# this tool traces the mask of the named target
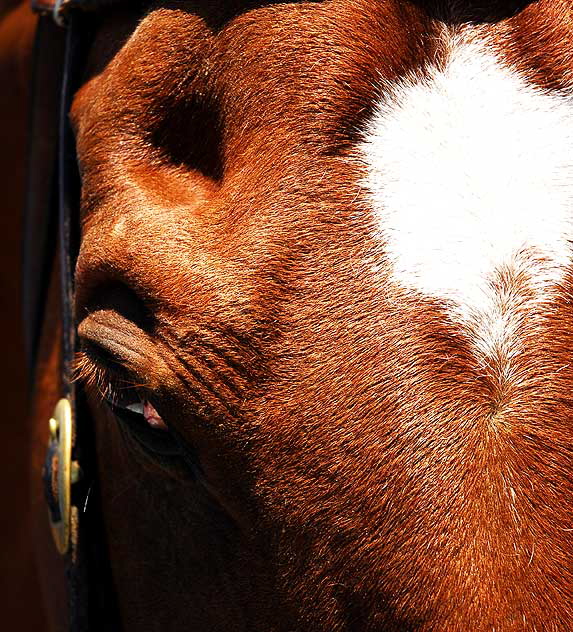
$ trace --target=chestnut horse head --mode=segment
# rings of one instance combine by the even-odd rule
[[[472,2],[369,0],[204,2],[195,0],[114,7],[101,16],[83,81],[71,108],[82,180],[81,246],[76,269],[76,314],[80,347],[78,374],[88,396],[96,433],[102,508],[115,587],[125,630],[358,631],[527,631],[573,629],[573,364],[571,245],[573,238],[573,26],[570,1],[560,0]]]

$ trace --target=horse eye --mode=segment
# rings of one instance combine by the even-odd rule
[[[144,415],[144,410],[145,404],[141,401],[136,403],[132,404],[126,406],[127,410],[129,410],[140,415]]]
[[[114,396],[105,398],[114,410],[127,411],[132,414],[141,417],[144,423],[157,430],[164,431],[168,431],[168,427],[157,411],[147,399],[143,399],[136,393],[126,400],[125,396],[120,397]]]
[[[176,456],[180,457],[184,456],[180,443],[170,431],[168,427],[153,405],[147,399],[143,399],[136,393],[126,395],[112,395],[106,396],[105,400],[113,413],[118,420],[122,429],[128,433],[146,452],[156,455],[172,457]]]

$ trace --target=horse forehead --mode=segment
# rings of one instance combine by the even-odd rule
[[[237,15],[234,19],[218,23],[208,9],[189,4],[186,10],[153,10],[140,22],[128,13],[118,25],[111,17],[97,35],[88,74],[92,77],[77,94],[72,112],[77,132],[78,151],[84,178],[84,211],[87,225],[102,225],[120,249],[128,242],[123,235],[140,236],[151,253],[155,244],[165,252],[165,224],[179,222],[178,235],[203,244],[214,243],[213,223],[228,228],[226,240],[232,241],[233,226],[241,225],[243,250],[257,253],[275,235],[295,232],[302,222],[310,233],[329,212],[340,218],[358,199],[359,164],[347,160],[350,147],[358,141],[360,124],[374,104],[375,82],[380,72],[390,76],[418,63],[429,45],[424,37],[411,41],[403,24],[409,22],[419,34],[428,20],[412,8],[399,12],[393,3],[272,3]],[[392,38],[379,37],[387,28],[393,30]],[[86,241],[98,234],[85,231]],[[361,38],[348,37],[355,30]]]
[[[213,4],[181,3],[181,9],[158,8],[149,12],[141,21],[131,14],[118,23],[115,13],[102,30],[93,52],[90,73],[100,75],[103,90],[91,90],[83,103],[96,100],[95,117],[110,111],[105,123],[109,128],[127,100],[133,106],[135,118],[141,109],[148,118],[158,114],[148,107],[156,104],[165,111],[170,108],[165,102],[157,103],[157,96],[171,98],[169,105],[173,109],[177,98],[193,92],[204,98],[215,95],[205,105],[226,110],[225,127],[236,126],[244,133],[248,127],[272,123],[264,132],[279,132],[287,139],[307,123],[313,124],[314,132],[340,133],[344,125],[353,127],[354,139],[380,91],[380,81],[396,81],[406,73],[426,66],[443,54],[444,34],[451,27],[437,20],[431,9],[433,2],[400,3],[394,2],[369,3],[359,0],[350,4],[345,2],[271,3],[240,8],[227,15]],[[481,30],[491,32],[490,42],[501,47],[511,63],[526,70],[540,82],[551,77],[554,85],[571,72],[566,53],[573,39],[562,14],[552,11],[549,2],[539,2],[531,6],[508,25],[485,25]],[[535,28],[540,21],[553,31],[542,35]],[[238,113],[241,121],[233,120]]]
[[[222,20],[210,3],[203,8],[182,2],[182,10],[161,8],[150,12],[139,24],[133,15],[127,26],[114,24],[113,19],[101,30],[92,53],[90,72],[94,78],[76,99],[74,109],[81,135],[83,120],[91,132],[99,119],[108,132],[130,121],[143,127],[165,114],[169,117],[180,109],[183,119],[211,112],[216,116],[207,123],[223,125],[227,158],[238,153],[247,154],[256,140],[258,154],[266,139],[265,154],[285,153],[296,143],[322,143],[337,151],[354,138],[375,93],[374,82],[379,73],[390,76],[420,61],[425,49],[431,48],[431,38],[421,34],[430,29],[430,20],[412,8],[398,11],[394,3],[292,3],[264,4],[251,10],[239,10],[233,19]],[[165,125],[182,127],[185,121],[180,119]],[[193,106],[182,112],[185,100]],[[122,31],[132,30],[127,38]],[[281,143],[268,142],[272,137]],[[408,32],[417,33],[410,39]]]
[[[304,217],[312,227],[313,204],[335,212],[358,192],[373,211],[367,221],[380,219],[379,234],[392,259],[405,254],[400,263],[404,275],[396,281],[425,290],[436,281],[442,284],[426,293],[446,299],[468,290],[452,259],[459,255],[476,270],[484,259],[479,252],[471,263],[466,246],[486,206],[491,220],[482,225],[489,231],[489,244],[502,249],[520,248],[516,241],[532,239],[544,254],[549,249],[561,266],[567,258],[568,219],[562,212],[568,203],[568,187],[555,187],[556,199],[552,223],[542,223],[534,209],[544,202],[542,190],[554,167],[564,179],[569,146],[556,130],[570,128],[567,101],[535,90],[522,77],[527,55],[520,55],[515,45],[500,46],[503,33],[484,27],[482,45],[457,46],[450,54],[453,38],[421,11],[398,11],[394,3],[380,3],[384,8],[346,9],[341,15],[320,3],[304,5],[293,4],[260,8],[214,28],[212,15],[163,10],[149,13],[94,87],[79,97],[80,106],[91,99],[88,133],[79,132],[80,154],[96,157],[92,187],[102,187],[101,164],[111,173],[120,161],[124,213],[160,217],[165,206],[208,218],[215,206],[235,222],[236,212],[259,215],[259,226],[249,223],[250,234],[261,236],[260,222],[278,222],[285,231],[290,225],[277,219],[279,215]],[[173,169],[140,168],[142,149],[152,136],[146,121],[168,115],[160,129],[184,124],[184,120],[171,114],[181,105],[169,98],[186,83],[216,110],[224,110],[225,133],[214,141],[225,163],[225,174],[204,173],[199,164],[191,165],[192,174],[187,180]],[[513,188],[503,195],[517,194],[528,208],[510,228],[507,214],[495,214],[501,200],[493,201],[505,158],[512,162]],[[497,131],[484,124],[483,135],[476,128],[476,118],[486,110],[511,144],[491,159]],[[468,185],[479,192],[477,207],[455,214]],[[443,215],[446,208],[464,234],[451,235],[437,250],[431,236],[447,234],[453,224]],[[552,152],[550,138],[543,133],[545,122],[553,130],[560,152]],[[126,123],[136,124],[140,138],[125,138]],[[126,219],[115,218],[114,235],[126,233]],[[436,218],[424,239],[422,218]],[[106,134],[92,133],[100,116]],[[528,161],[526,155],[540,153],[549,160]],[[454,155],[464,145],[469,150],[459,162]],[[332,155],[347,168],[332,168]],[[371,26],[374,17],[385,18],[384,25]],[[498,56],[483,53],[489,47],[498,47]],[[140,231],[157,224],[143,220]],[[172,37],[185,42],[183,46],[172,46]],[[517,225],[518,236],[504,241]],[[507,218],[505,230],[498,230],[501,219]],[[538,81],[543,72],[529,68]],[[467,68],[474,79],[463,82]],[[418,209],[418,220],[407,209]],[[435,63],[447,65],[438,73]],[[352,31],[361,38],[347,39]],[[521,163],[511,159],[515,150]],[[313,107],[318,97],[322,108]],[[508,206],[517,208],[515,197]],[[469,143],[458,142],[462,134]]]

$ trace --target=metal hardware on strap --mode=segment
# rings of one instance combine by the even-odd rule
[[[49,422],[50,432],[50,443],[43,474],[46,495],[49,508],[49,516],[52,533],[58,552],[63,555],[68,553],[70,546],[71,523],[72,519],[71,492],[72,485],[80,479],[81,473],[78,463],[72,460],[72,413],[70,403],[67,398],[63,398],[58,401],[52,417]]]
[[[43,475],[49,518],[57,550],[64,556],[68,599],[69,632],[119,632],[121,625],[106,555],[105,534],[98,511],[86,512],[86,499],[93,487],[92,497],[97,496],[93,437],[88,419],[77,411],[85,406],[72,378],[73,359],[76,350],[73,312],[74,296],[73,276],[79,243],[79,212],[80,184],[73,136],[68,116],[94,32],[86,13],[121,0],[32,0],[33,9],[42,14],[38,22],[34,75],[33,127],[29,153],[29,187],[26,214],[24,314],[27,325],[27,345],[31,377],[35,374],[43,320],[43,307],[50,290],[48,285],[54,265],[58,268],[58,288],[60,293],[61,351],[60,399],[50,422],[50,437]],[[65,31],[57,27],[54,21],[65,26]]]
[[[67,0],[56,0],[52,13],[52,16],[57,25],[64,27],[65,26],[64,5]]]
[[[44,15],[51,15],[58,25],[63,27],[67,26],[67,17],[69,12],[73,9],[78,9],[81,11],[97,11],[109,5],[119,2],[125,2],[125,0],[31,0],[31,6],[33,11]]]
[[[31,0],[32,11],[43,14],[50,14],[58,25],[62,27],[66,25],[65,14],[68,5],[71,4],[70,0]]]

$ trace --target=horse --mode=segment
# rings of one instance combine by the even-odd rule
[[[573,630],[573,492],[572,241],[573,41],[572,3],[562,0],[382,0],[184,2],[113,3],[97,15],[92,44],[69,112],[81,178],[81,237],[75,270],[76,380],[88,403],[97,459],[97,487],[86,500],[85,510],[100,515],[121,628],[131,630],[515,632]],[[49,292],[37,366],[33,421],[43,428],[57,400],[61,321],[55,280]],[[44,546],[40,568],[55,568],[55,553]]]

